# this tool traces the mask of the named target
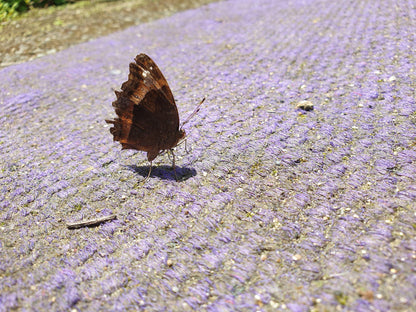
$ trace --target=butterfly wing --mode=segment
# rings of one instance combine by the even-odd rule
[[[135,57],[136,64],[140,67],[150,72],[153,79],[152,82],[154,82],[156,88],[162,91],[170,103],[175,104],[175,100],[168,84],[165,78],[159,68],[151,58],[145,54],[140,54]],[[175,106],[176,109],[176,105]]]
[[[146,54],[141,54],[135,57],[136,62],[130,64],[130,73],[127,81],[122,84],[121,92],[116,91],[117,100],[112,103],[119,118],[112,120],[105,120],[114,125],[110,130],[114,137],[114,141],[119,141],[122,145],[122,149],[133,149],[147,151],[149,161],[153,160],[161,150],[173,148],[184,134],[179,130],[179,117],[176,105],[171,91],[163,75],[155,63]]]

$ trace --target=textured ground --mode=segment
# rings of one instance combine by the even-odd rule
[[[192,311],[414,311],[416,307],[416,212],[416,156],[415,49],[416,9],[413,1],[235,0],[212,4],[141,25],[26,63],[0,70],[0,149],[0,281],[0,310],[78,311]],[[115,116],[111,103],[115,98],[111,88],[118,88],[127,77],[128,64],[138,52],[146,52],[158,63],[173,90],[183,119],[205,95],[207,99],[200,112],[187,126],[189,154],[181,145],[176,151],[180,182],[175,182],[167,154],[156,158],[152,176],[143,186],[140,182],[149,170],[144,152],[122,151],[114,142],[103,119]],[[94,228],[67,230],[65,222],[104,216],[115,212],[118,219]],[[295,104],[306,99],[314,103],[314,111],[303,112]]]

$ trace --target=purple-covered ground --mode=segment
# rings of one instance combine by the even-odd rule
[[[359,1],[303,0],[235,0],[213,4],[126,30],[46,57],[0,70],[0,122],[0,311],[134,311],[333,311],[414,311],[416,307],[416,105],[415,101],[416,73],[416,7],[412,0]],[[160,67],[174,92],[182,120],[204,96],[208,97],[201,110],[186,127],[188,154],[182,144],[176,149],[178,172],[183,181],[176,183],[167,154],[156,158],[151,178],[143,186],[140,182],[148,172],[145,152],[120,151],[120,144],[114,143],[104,120],[115,116],[111,103],[116,98],[111,88],[118,89],[127,78],[128,64],[140,51],[149,54]],[[119,218],[94,228],[68,230],[64,223],[112,214]],[[295,107],[303,99],[314,103],[314,111],[304,112]]]

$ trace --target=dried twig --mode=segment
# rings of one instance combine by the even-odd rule
[[[111,215],[95,219],[84,221],[75,222],[71,223],[67,223],[66,225],[68,229],[77,229],[83,227],[89,227],[96,226],[104,222],[116,219],[116,215],[114,214]]]

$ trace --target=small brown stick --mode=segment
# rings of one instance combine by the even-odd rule
[[[81,221],[72,223],[67,223],[66,225],[68,229],[76,229],[84,227],[87,227],[96,226],[104,222],[116,219],[116,215],[114,214],[111,215],[95,219],[85,221]]]

